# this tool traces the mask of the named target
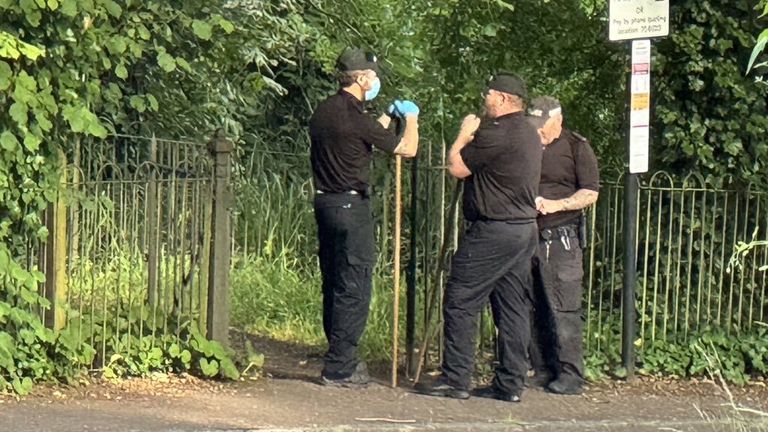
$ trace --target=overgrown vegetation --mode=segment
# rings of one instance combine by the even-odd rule
[[[291,1],[271,2],[193,1],[170,3],[165,1],[107,0],[0,1],[0,6],[0,104],[9,108],[0,115],[0,244],[2,280],[0,295],[0,341],[0,391],[27,392],[35,381],[70,380],[90,367],[95,351],[70,328],[58,333],[43,327],[38,312],[50,306],[36,291],[42,276],[35,268],[26,269],[26,245],[48,236],[39,216],[58,191],[62,156],[76,162],[81,158],[79,142],[103,138],[112,133],[144,134],[161,129],[166,136],[210,135],[217,127],[239,136],[247,119],[260,114],[261,102],[285,91],[271,77],[279,64],[292,64],[314,33],[303,23],[301,8]],[[112,371],[143,372],[155,366],[158,345],[169,351],[161,363],[170,359],[186,367],[186,346],[173,349],[163,341],[147,342],[143,334],[135,343],[137,354],[108,362]],[[225,356],[190,333],[186,337],[192,362],[197,362],[205,375],[216,375],[220,369],[234,376]]]
[[[732,1],[688,0],[671,4],[671,36],[658,44],[654,76],[654,89],[657,118],[660,124],[656,129],[655,167],[676,172],[697,172],[723,181],[729,176],[744,184],[752,183],[765,189],[766,178],[764,174],[768,160],[768,145],[763,138],[768,122],[765,115],[768,87],[758,85],[752,78],[745,75],[749,57],[755,45],[754,35],[757,31],[757,1],[743,0]]]
[[[44,279],[42,273],[25,271],[14,259],[4,245],[0,244],[0,279],[3,284],[3,289],[0,293],[0,323],[3,327],[0,331],[0,393],[11,390],[20,394],[26,394],[31,390],[35,382],[58,380],[70,381],[76,379],[90,363],[95,353],[92,348],[81,344],[77,334],[71,330],[56,332],[44,327],[36,311],[49,306],[46,300],[37,294],[37,285]]]
[[[569,125],[592,140],[605,174],[621,169],[624,158],[623,133],[628,55],[623,45],[606,42],[605,0],[437,1],[406,2],[362,0],[193,0],[181,2],[126,0],[0,0],[0,105],[9,108],[0,114],[0,351],[0,391],[26,392],[35,381],[71,380],[98,360],[108,375],[141,374],[154,370],[196,370],[207,375],[235,375],[221,350],[204,344],[193,326],[176,316],[161,318],[174,336],[157,337],[148,318],[127,309],[113,321],[125,339],[86,340],[71,326],[59,333],[43,327],[38,313],[49,305],[38,293],[40,270],[28,265],[28,245],[49,235],[39,216],[58,191],[63,161],[87,164],[81,145],[114,134],[207,138],[220,129],[237,141],[238,222],[236,232],[238,257],[233,269],[235,322],[249,328],[315,343],[321,341],[319,299],[305,127],[313,106],[336,88],[330,76],[336,55],[345,46],[362,46],[379,54],[385,69],[383,93],[371,108],[380,109],[394,97],[415,99],[422,107],[422,172],[435,173],[443,163],[442,154],[464,113],[478,110],[483,79],[498,69],[513,69],[526,77],[534,94],[552,93],[563,101]],[[672,36],[655,45],[654,81],[656,132],[653,142],[654,168],[681,174],[692,171],[719,179],[729,177],[764,188],[768,149],[764,140],[767,87],[744,75],[746,63],[760,64],[765,32],[758,39],[751,63],[749,56],[764,21],[753,0],[689,0],[672,4]],[[374,356],[389,353],[391,247],[390,242],[392,165],[389,159],[377,159],[373,173],[380,256],[372,314],[364,351]],[[430,272],[435,258],[427,255],[441,239],[437,223],[444,202],[435,191],[440,180],[435,174],[417,188],[424,215],[417,221],[406,220],[406,237],[411,224],[425,234],[420,240],[419,264]],[[691,339],[673,345],[646,346],[650,371],[696,373],[691,358],[669,363]],[[761,370],[752,361],[749,335],[722,350],[735,353],[734,378]],[[601,370],[616,359],[595,350],[590,362]],[[104,354],[113,349],[127,353],[119,357]],[[615,330],[605,326],[605,339]]]

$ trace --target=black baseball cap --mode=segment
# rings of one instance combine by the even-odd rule
[[[533,99],[530,103],[527,111],[530,121],[540,128],[549,118],[562,114],[562,106],[559,100],[551,96],[542,96]]]
[[[378,74],[380,72],[377,61],[377,57],[372,53],[356,48],[347,48],[338,58],[336,64],[337,71],[344,72],[359,70],[372,70]]]
[[[513,73],[505,72],[499,72],[499,73],[491,77],[487,84],[487,88],[502,92],[519,96],[522,98],[527,98],[527,92],[525,84],[522,78]]]

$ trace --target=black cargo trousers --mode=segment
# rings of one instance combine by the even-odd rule
[[[342,379],[351,375],[357,364],[357,349],[367,321],[372,287],[372,269],[376,260],[374,237],[374,230],[370,200],[361,194],[339,193],[325,193],[316,195],[314,204],[319,243],[319,260],[322,277],[323,309],[323,327],[328,343],[328,350],[324,358],[323,376],[330,379]]]
[[[578,225],[564,227],[544,230],[539,237],[538,249],[533,261],[534,291],[534,303],[531,354],[531,362],[534,369],[548,372],[554,380],[564,374],[571,375],[580,379],[584,377],[582,332],[584,319],[582,314],[583,280],[583,255],[578,236]]]
[[[442,366],[443,377],[450,385],[469,390],[474,369],[475,342],[478,326],[478,317],[490,298],[494,322],[498,330],[498,346],[500,363],[496,370],[493,385],[498,389],[509,394],[519,394],[522,390],[527,369],[526,357],[530,335],[530,311],[531,261],[536,249],[537,231],[535,222],[476,221],[472,223],[462,238],[457,251],[452,260],[450,275],[446,288],[443,308],[444,318],[444,358]]]

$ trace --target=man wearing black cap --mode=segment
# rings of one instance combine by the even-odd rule
[[[599,171],[595,154],[585,138],[563,127],[562,106],[556,98],[547,96],[534,99],[529,106],[529,119],[538,130],[543,148],[541,179],[537,201],[539,234],[539,247],[534,262],[534,317],[531,352],[531,359],[536,374],[534,381],[555,394],[580,394],[583,385],[582,316],[583,274],[582,251],[586,241],[583,210],[597,200],[599,188]]]
[[[519,402],[527,369],[526,354],[529,341],[531,259],[535,252],[537,235],[535,199],[537,195],[542,151],[536,131],[524,118],[524,99],[526,92],[523,80],[512,74],[500,74],[490,80],[483,97],[487,116],[483,120],[471,114],[464,119],[458,136],[449,153],[449,173],[464,180],[463,207],[464,218],[469,225],[452,260],[450,276],[445,291],[444,306],[444,357],[441,376],[434,381],[419,383],[415,389],[422,394],[468,399],[474,365],[475,339],[478,315],[490,298],[494,321],[498,331],[499,364],[492,385],[475,390],[474,395],[514,402]]]
[[[418,107],[411,101],[396,101],[390,108],[390,115],[383,115],[376,121],[365,111],[364,102],[375,98],[380,88],[376,57],[357,49],[350,49],[339,55],[337,66],[341,90],[318,105],[310,121],[309,129],[311,142],[310,155],[316,193],[314,205],[319,239],[319,259],[322,276],[323,308],[323,325],[328,344],[321,380],[324,384],[348,387],[366,384],[369,379],[365,363],[357,360],[357,347],[367,319],[371,295],[372,271],[376,258],[373,221],[368,193],[369,173],[373,147],[389,153],[412,157],[416,154],[418,145]],[[401,140],[388,128],[392,115],[404,119],[405,126]]]

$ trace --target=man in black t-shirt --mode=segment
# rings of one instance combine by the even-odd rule
[[[583,381],[582,316],[583,275],[582,248],[586,246],[579,241],[586,238],[582,231],[587,227],[580,224],[584,209],[597,201],[599,186],[599,170],[594,152],[585,138],[564,128],[560,102],[550,96],[533,99],[529,107],[529,119],[538,129],[543,149],[541,179],[537,201],[539,234],[539,246],[534,262],[534,311],[531,353],[531,362],[535,370],[534,383],[545,386],[551,392],[561,394],[581,394]]]
[[[449,153],[449,173],[464,180],[463,209],[465,219],[469,225],[453,258],[444,300],[444,358],[441,377],[432,382],[421,382],[415,387],[422,394],[468,399],[473,370],[478,316],[490,298],[494,321],[498,330],[499,364],[492,385],[474,390],[473,395],[515,402],[519,402],[527,369],[526,354],[529,342],[531,260],[535,252],[537,239],[535,199],[538,193],[542,151],[536,131],[524,117],[525,86],[520,78],[511,74],[499,74],[490,81],[483,98],[487,116],[483,120],[471,114],[464,119],[458,136]]]
[[[316,193],[314,204],[319,243],[319,259],[322,276],[323,310],[323,325],[328,344],[321,379],[324,384],[348,387],[366,384],[369,379],[365,363],[357,361],[357,346],[365,327],[371,297],[372,271],[376,258],[373,221],[368,193],[369,183],[369,172],[373,148],[407,157],[414,157],[418,147],[418,107],[411,101],[396,101],[390,106],[389,113],[374,121],[365,110],[363,102],[375,98],[380,88],[376,58],[358,49],[350,49],[340,55],[337,64],[341,89],[317,106],[310,121],[309,130],[311,142],[310,155]],[[398,139],[394,131],[388,129],[393,115],[406,121],[402,138]]]

